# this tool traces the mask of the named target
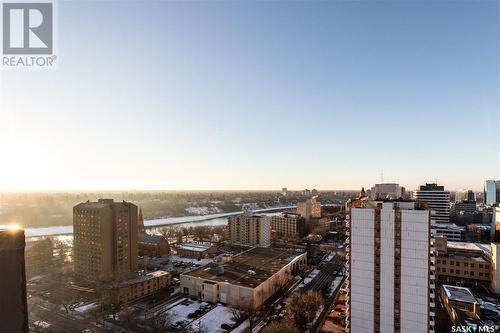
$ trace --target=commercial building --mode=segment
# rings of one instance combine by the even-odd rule
[[[491,288],[495,293],[500,294],[500,244],[498,243],[491,243],[491,255],[492,253],[491,262],[491,269],[492,267],[491,276]]]
[[[472,214],[476,212],[477,210],[476,202],[474,201],[468,201],[462,200],[464,201],[455,202],[452,206],[452,212],[455,214]]]
[[[348,332],[434,332],[434,268],[431,258],[430,211],[419,208],[414,202],[402,201],[366,201],[363,208],[351,208],[349,224],[348,241]]]
[[[470,289],[463,287],[447,285],[441,285],[440,292],[441,298],[451,320],[456,324],[464,321],[464,319],[469,318],[476,320],[479,320],[480,308],[479,303],[470,290]]]
[[[484,203],[487,205],[492,205],[490,206],[496,205],[500,203],[500,181],[496,180],[487,180],[485,181],[484,192]]]
[[[111,290],[111,303],[117,305],[121,305],[153,294],[171,285],[171,275],[169,272],[161,271],[155,271],[148,273],[142,274],[132,279],[121,282],[118,286],[113,287]]]
[[[375,184],[371,189],[370,193],[370,197],[375,200],[378,199],[398,199],[403,197],[402,188],[398,185],[400,184],[392,183],[382,183],[380,184]]]
[[[431,225],[431,233],[433,237],[445,236],[448,240],[453,241],[460,241],[464,240],[465,236],[466,228],[452,223],[435,223]]]
[[[435,263],[437,280],[448,283],[453,282],[473,284],[482,284],[488,288],[490,284],[492,271],[491,260],[491,250],[490,245],[460,242],[450,242],[444,237],[438,237],[434,239],[434,244],[436,252]]]
[[[244,214],[228,217],[228,230],[230,243],[234,245],[245,246],[257,246],[266,247],[270,245],[271,239],[271,225],[269,216],[258,214],[254,214],[250,211],[246,211]]]
[[[0,275],[0,332],[13,332],[28,333],[28,313],[26,289],[25,262],[25,257],[24,253],[25,245],[24,229],[10,229],[0,228],[0,265],[2,272]]]
[[[297,204],[296,212],[305,218],[306,222],[307,222],[312,218],[320,218],[321,216],[321,204],[318,200],[318,196],[312,196],[314,197],[307,198],[305,201],[299,202]]]
[[[98,202],[87,202],[76,205],[73,209],[73,234],[74,266],[75,274],[81,278],[95,282],[126,278],[137,271],[138,264],[137,260],[138,252],[138,217],[137,206],[128,202],[115,202],[111,199],[99,199]]]
[[[198,259],[206,258],[213,254],[217,253],[217,247],[210,244],[204,244],[186,243],[182,243],[176,246],[177,255],[183,257]]]
[[[215,303],[219,302],[231,305],[250,305],[257,307],[274,294],[282,285],[282,281],[295,275],[306,265],[307,258],[306,254],[272,248],[261,248],[255,247],[220,263],[212,263],[180,275],[180,285],[184,294],[197,297],[202,300]]]
[[[421,185],[418,190],[414,192],[414,198],[418,201],[427,205],[431,211],[431,220],[436,223],[448,223],[450,220],[450,192],[444,190],[444,186],[440,186],[434,183],[428,184],[426,183],[425,185]]]
[[[280,214],[271,216],[271,228],[273,235],[279,238],[288,238],[297,239],[305,236],[305,218],[299,214],[287,213],[282,213]]]

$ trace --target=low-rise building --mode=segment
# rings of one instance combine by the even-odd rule
[[[170,253],[169,245],[167,240],[164,236],[158,235],[152,235],[145,232],[140,232],[138,235],[138,252],[140,256],[145,255],[153,257],[156,256],[161,256]]]
[[[465,227],[457,225],[453,223],[433,223],[431,226],[431,233],[434,238],[441,236],[445,236],[448,240],[453,241],[460,241],[464,240],[465,234]]]
[[[446,237],[436,237],[434,241],[436,252],[435,263],[437,279],[444,282],[454,282],[480,284],[489,286],[491,278],[491,254],[489,245],[472,243],[458,242],[448,242]]]
[[[183,257],[198,259],[206,258],[216,253],[217,251],[217,247],[210,244],[204,244],[186,243],[182,243],[176,246],[177,255]]]
[[[271,216],[271,228],[273,235],[279,238],[288,238],[297,239],[305,236],[305,218],[299,214],[289,213],[282,213],[280,214]]]
[[[273,248],[260,248],[256,247],[234,256],[231,260],[219,263],[212,263],[180,275],[181,288],[184,294],[194,296],[204,301],[213,302],[219,302],[231,305],[250,305],[258,307],[278,290],[283,280],[297,274],[306,263],[307,254]]]
[[[465,318],[479,319],[480,309],[479,303],[470,290],[470,289],[463,287],[447,285],[442,285],[440,291],[442,301],[443,299],[444,306],[447,311],[449,316],[453,323],[462,322]]]
[[[132,301],[155,293],[171,285],[171,275],[169,272],[161,271],[156,271],[139,275],[133,279],[120,282],[117,286],[112,287],[110,295],[112,304],[119,305],[127,303]]]

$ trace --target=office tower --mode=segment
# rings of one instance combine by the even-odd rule
[[[351,208],[349,225],[348,286],[348,332],[434,332],[434,282],[433,265],[431,261],[430,212],[420,208],[413,202],[387,202],[367,201],[362,208]]]
[[[306,222],[310,220],[312,218],[317,218],[321,217],[321,203],[317,200],[317,196],[312,196],[314,197],[307,198],[306,201],[300,202],[297,203],[297,205],[296,212],[306,219]]]
[[[485,181],[484,192],[484,203],[487,205],[495,205],[500,203],[500,181],[492,180],[487,180]]]
[[[25,243],[24,230],[20,229],[2,229],[0,226],[0,265],[2,273],[0,277],[0,332],[17,332],[28,333],[28,312],[26,292],[25,261],[24,253]]]
[[[273,233],[279,238],[291,238],[296,239],[305,236],[305,219],[300,214],[286,213],[282,213],[277,215],[273,215],[270,217],[271,221],[271,228]]]
[[[440,186],[434,183],[429,184],[427,182],[425,185],[421,185],[418,190],[414,192],[414,199],[418,200],[419,202],[424,203],[428,206],[431,211],[431,219],[433,223],[445,223],[449,222],[450,218],[450,195],[449,191],[444,191],[444,186]]]
[[[258,214],[254,214],[250,211],[246,211],[244,214],[228,217],[228,223],[229,235],[231,244],[245,246],[255,246],[266,247],[270,245],[271,231],[270,218],[267,216]]]
[[[455,195],[455,202],[475,202],[476,200],[475,193],[471,190],[459,190],[461,191],[457,191]]]
[[[92,202],[80,203],[73,208],[74,261],[75,275],[90,281],[104,281],[125,278],[130,274],[136,272],[138,265],[137,260],[138,250],[137,246],[138,240],[138,217],[137,206],[128,202],[115,202],[111,199],[99,199],[98,202]]]
[[[383,183],[381,184],[376,184],[371,188],[370,195],[372,199],[383,199],[387,198],[392,199],[398,199],[402,197],[402,190],[399,184],[391,183]]]
[[[281,195],[286,197],[288,195],[288,191],[286,187],[283,187],[281,193],[283,194]]]

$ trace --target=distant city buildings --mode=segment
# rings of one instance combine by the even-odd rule
[[[485,181],[484,192],[484,203],[491,206],[496,205],[500,203],[500,181],[496,180],[487,180]]]
[[[414,192],[414,199],[415,199],[422,203],[425,203],[431,211],[431,219],[433,223],[448,223],[450,220],[450,192],[444,190],[444,186],[440,186],[434,183],[426,183],[425,185],[421,185],[418,190]]]
[[[418,209],[414,202],[388,202],[366,201],[362,208],[351,208],[349,225],[348,284],[348,332],[434,332],[434,275],[431,254],[430,215],[428,210]]]
[[[94,282],[125,278],[131,274],[137,272],[138,266],[137,258],[138,254],[138,210],[136,205],[128,202],[115,202],[111,199],[99,199],[98,202],[87,202],[78,204],[73,208],[74,262],[74,270],[76,275],[86,280]]]
[[[271,227],[273,235],[280,238],[286,238],[297,239],[305,236],[306,227],[305,224],[305,218],[299,214],[287,213],[282,213],[277,215],[273,215],[270,217],[271,221]]]
[[[404,188],[400,187],[399,184],[391,183],[383,183],[379,184],[375,184],[371,189],[370,192],[370,198],[375,200],[378,199],[398,199],[403,197],[404,192]]]
[[[241,215],[231,216],[228,219],[228,230],[230,243],[233,245],[248,246],[254,246],[269,247],[271,240],[271,226],[270,217],[262,214],[254,214],[250,211],[247,211]]]
[[[11,332],[28,333],[28,312],[26,288],[25,263],[25,256],[24,252],[25,246],[25,241],[24,230],[20,229],[4,229],[0,228],[0,266],[2,271],[0,275],[0,332],[10,333]]]
[[[281,193],[282,195],[286,197],[288,195],[288,191],[286,187],[283,187]]]
[[[307,198],[305,201],[299,202],[297,204],[296,212],[305,218],[306,222],[307,222],[312,218],[320,218],[321,216],[321,204],[318,200],[318,196],[312,196],[314,197]]]
[[[473,190],[460,190],[455,193],[455,202],[475,202],[476,200],[476,196]]]

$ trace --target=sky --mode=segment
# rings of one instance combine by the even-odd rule
[[[500,178],[500,2],[471,1],[413,2],[332,1],[328,2],[244,1],[179,2],[155,1],[58,1],[58,68],[54,70],[0,70],[0,191],[115,189],[198,190],[251,189],[359,189],[382,181],[399,183],[410,190],[425,182],[437,182],[449,188],[482,190],[484,180]]]

